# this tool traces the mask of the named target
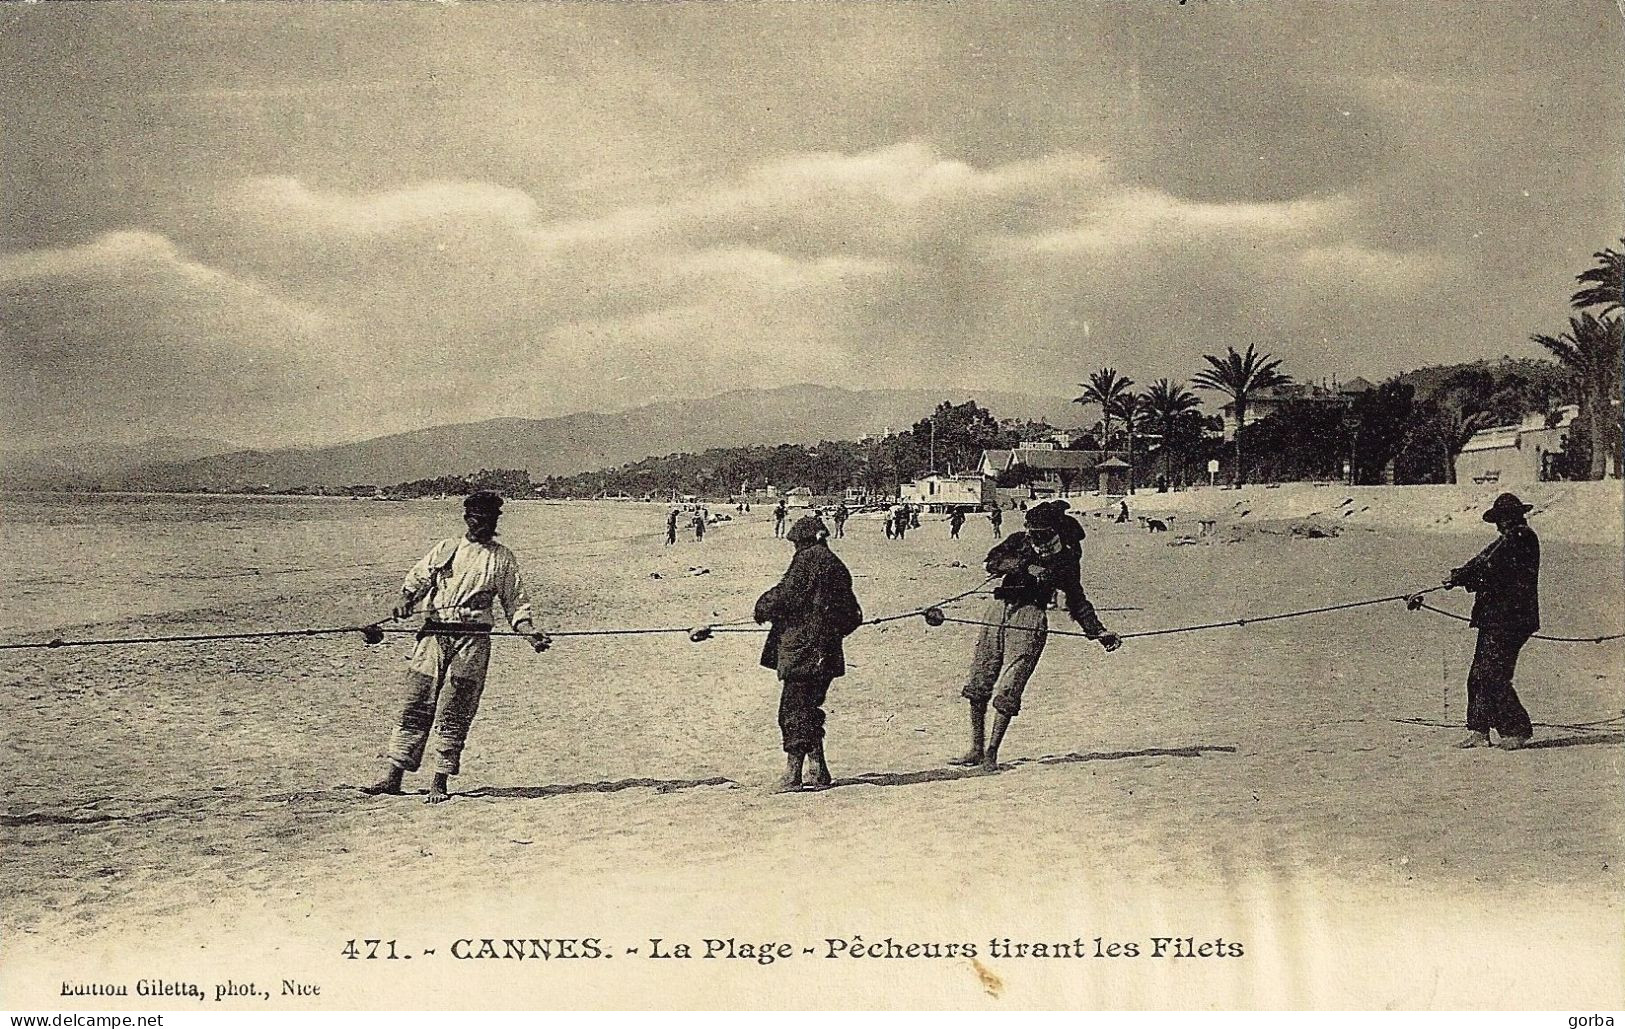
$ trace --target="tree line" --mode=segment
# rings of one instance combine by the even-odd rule
[[[1553,414],[1565,402],[1580,407],[1553,470],[1564,479],[1599,479],[1621,457],[1621,291],[1625,273],[1620,250],[1606,248],[1579,274],[1567,332],[1529,337],[1555,360],[1521,359],[1422,369],[1395,376],[1371,389],[1330,402],[1323,393],[1280,394],[1294,384],[1279,358],[1249,345],[1206,354],[1188,383],[1161,377],[1140,390],[1133,379],[1108,366],[1089,374],[1074,402],[1100,411],[1100,419],[1072,440],[1071,448],[1123,454],[1138,487],[1156,480],[1161,489],[1207,481],[1208,462],[1217,459],[1228,482],[1350,479],[1357,484],[1454,482],[1454,460],[1473,433],[1488,426],[1516,423],[1530,412]],[[653,457],[614,468],[532,481],[524,470],[490,470],[398,484],[387,491],[401,496],[453,495],[489,487],[511,496],[586,497],[604,495],[725,497],[770,484],[832,495],[852,485],[890,496],[899,484],[930,471],[974,471],[984,452],[1054,435],[1048,423],[1002,419],[974,402],[944,403],[905,431],[863,440],[723,448]],[[1199,393],[1230,402],[1236,429],[1230,442],[1220,440],[1222,420],[1203,413]],[[1048,473],[1017,466],[1000,478],[1007,487]],[[1266,394],[1272,398],[1270,413],[1250,421],[1248,416]]]
[[[1248,344],[1244,352],[1228,345],[1223,354],[1203,354],[1204,366],[1191,377],[1190,387],[1228,400],[1235,426],[1231,448],[1221,459],[1227,481],[1329,479],[1347,474],[1356,484],[1392,480],[1401,483],[1454,482],[1454,460],[1474,433],[1489,426],[1516,423],[1529,412],[1554,416],[1558,404],[1576,402],[1580,415],[1568,431],[1553,472],[1567,479],[1599,479],[1620,462],[1622,442],[1620,403],[1622,351],[1621,294],[1625,273],[1620,251],[1609,247],[1593,255],[1594,264],[1575,277],[1582,287],[1572,295],[1568,332],[1530,336],[1556,360],[1483,363],[1458,368],[1422,393],[1411,375],[1396,376],[1373,389],[1334,402],[1302,391],[1289,395],[1264,417],[1249,424],[1248,412],[1264,395],[1278,401],[1294,380],[1280,368],[1283,361]],[[1152,467],[1160,463],[1162,480],[1178,484],[1202,477],[1191,463],[1214,457],[1211,439],[1192,431],[1201,401],[1184,382],[1162,378],[1138,392],[1132,379],[1107,366],[1091,373],[1074,402],[1098,407],[1102,416],[1096,426],[1106,446],[1125,447],[1133,476],[1144,480],[1134,456],[1138,444],[1153,446]]]

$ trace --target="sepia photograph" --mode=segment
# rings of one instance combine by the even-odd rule
[[[1559,1011],[1571,1026],[1625,1008],[1625,424],[1625,6],[1612,0],[883,0],[410,3],[0,2],[0,768],[0,1010],[18,1013],[588,1011]]]

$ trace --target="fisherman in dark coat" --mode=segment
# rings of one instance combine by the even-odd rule
[[[1512,493],[1502,493],[1482,517],[1497,526],[1499,537],[1465,565],[1453,570],[1445,581],[1445,588],[1461,587],[1476,594],[1469,623],[1480,631],[1468,680],[1467,736],[1458,746],[1465,748],[1489,746],[1492,728],[1499,736],[1501,749],[1520,750],[1534,734],[1530,719],[1512,684],[1520,649],[1540,627],[1538,591],[1540,548],[1538,537],[1526,523],[1526,514],[1531,508]]]
[[[950,514],[949,520],[950,538],[957,539],[965,521],[965,514],[963,508],[955,508]]]
[[[827,546],[828,532],[820,519],[805,516],[792,526],[786,536],[797,550],[782,580],[758,599],[754,614],[756,623],[773,622],[761,655],[761,665],[777,670],[782,686],[779,719],[787,765],[780,787],[787,792],[801,789],[805,758],[813,758],[813,786],[826,787],[832,782],[823,747],[825,715],[822,707],[832,680],[845,674],[842,640],[861,625],[863,616],[847,567]]]

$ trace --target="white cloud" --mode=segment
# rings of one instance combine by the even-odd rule
[[[286,367],[318,368],[336,436],[392,431],[418,423],[623,406],[659,397],[810,380],[857,386],[886,382],[959,384],[973,379],[1058,390],[1095,362],[1138,369],[1137,379],[1180,373],[1207,337],[1239,342],[1307,327],[1324,334],[1324,293],[1356,308],[1359,298],[1407,299],[1453,268],[1427,255],[1388,251],[1366,239],[1360,203],[1342,194],[1272,203],[1196,201],[1119,178],[1104,160],[1066,151],[980,167],[912,141],[858,153],[788,154],[723,179],[703,178],[669,200],[550,220],[532,194],[498,183],[444,180],[343,193],[290,177],[246,179],[168,235],[142,230],[110,234],[82,246],[0,257],[0,281],[31,282],[20,301],[33,331],[50,332],[71,307],[77,332],[105,347],[115,338],[193,372],[206,365],[232,390],[263,397],[264,377],[188,356],[236,349]],[[127,311],[144,303],[167,317],[132,319]],[[61,297],[88,282],[95,286],[67,306]]]

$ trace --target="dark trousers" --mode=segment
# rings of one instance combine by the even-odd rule
[[[1513,686],[1514,671],[1520,651],[1529,638],[1528,634],[1481,628],[1468,681],[1468,703],[1467,726],[1470,730],[1488,733],[1492,728],[1503,737],[1527,738],[1532,735],[1531,721]]]
[[[827,678],[816,680],[783,680],[779,716],[784,751],[791,755],[804,755],[819,747],[824,737],[825,713],[822,708],[831,680]]]

